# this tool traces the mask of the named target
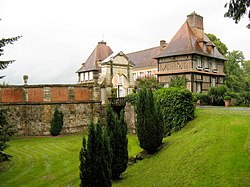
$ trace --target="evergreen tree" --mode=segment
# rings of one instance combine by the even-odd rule
[[[63,113],[56,108],[54,112],[53,118],[51,122],[51,127],[50,131],[51,135],[55,136],[59,135],[62,129],[63,125]]]
[[[109,135],[111,143],[112,155],[112,161],[111,165],[112,171],[112,179],[116,180],[119,179],[121,174],[126,170],[128,161],[128,152],[127,147],[128,141],[126,136],[127,134],[127,125],[124,120],[124,111],[121,111],[120,118],[119,120],[117,116],[110,105],[108,106],[107,115],[107,119],[106,117],[108,135]]]
[[[8,38],[6,39],[2,38],[4,39],[0,39],[0,55],[1,57],[4,53],[4,49],[2,48],[8,44],[12,44],[20,38],[22,36],[17,36],[19,37]],[[8,60],[6,61],[0,60],[0,70],[2,70],[6,68],[7,68],[8,65],[14,62],[14,60]],[[1,79],[5,76],[0,76],[0,80]]]
[[[80,155],[80,179],[81,181],[80,186],[85,186],[83,187],[90,186],[96,187],[100,186],[107,187],[111,186],[111,171],[110,167],[111,159],[109,141],[106,132],[103,132],[102,127],[100,120],[99,120],[95,129],[95,127],[92,121],[89,125],[88,132],[88,142],[86,147],[86,141],[84,137],[83,138],[83,147],[81,148]]]
[[[13,127],[9,123],[6,116],[6,110],[0,110],[0,162],[4,161],[9,160],[10,155],[7,154],[3,152],[8,146],[7,143],[7,141],[10,141],[10,138],[14,135],[15,131]]]
[[[138,138],[140,143],[140,147],[147,151],[147,152],[152,153],[156,152],[158,147],[161,145],[163,137],[163,123],[161,122],[159,117],[156,112],[153,95],[151,88],[148,92],[144,87],[139,93],[139,100],[137,108],[137,130]]]

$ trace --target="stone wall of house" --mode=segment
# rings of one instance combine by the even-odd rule
[[[97,120],[101,113],[101,103],[96,101],[86,102],[56,103],[33,103],[13,104],[15,103],[9,104],[1,104],[0,109],[6,109],[9,122],[11,124],[16,128],[19,135],[50,135],[51,122],[55,108],[57,108],[64,113],[64,122],[62,132],[62,134],[68,134],[77,132],[81,132],[87,129],[88,123],[92,120],[97,121]]]

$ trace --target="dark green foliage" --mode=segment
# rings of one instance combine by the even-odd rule
[[[6,115],[6,110],[0,110],[0,162],[4,161],[9,160],[10,155],[7,154],[3,152],[8,146],[7,143],[14,134],[15,132],[14,128],[8,122]]]
[[[63,125],[63,113],[56,108],[54,112],[53,118],[51,122],[51,127],[50,132],[52,136],[56,136],[59,135],[62,129]]]
[[[155,93],[155,97],[157,105],[161,107],[157,110],[161,112],[164,124],[164,128],[165,135],[167,135],[171,134],[171,133],[179,130],[187,124],[190,120],[194,119],[194,112],[193,99],[192,92],[186,89],[182,88],[177,88],[171,87],[173,88],[164,88],[156,91]]]
[[[2,38],[4,39],[0,39],[0,55],[1,57],[4,53],[4,51],[3,47],[8,44],[12,44],[20,38],[22,36],[17,36],[19,37],[8,38],[6,39]],[[14,60],[12,60],[4,61],[0,60],[0,70],[1,70],[5,69],[8,65],[14,62]],[[4,77],[5,76],[0,76],[0,79]]]
[[[244,71],[245,66],[244,59],[245,59],[243,53],[240,51],[231,51],[233,52],[229,52],[227,56],[228,61],[225,62],[225,75],[226,73],[225,80],[225,84],[231,91],[236,92],[240,92],[245,90],[245,85],[244,83],[246,82],[245,77],[246,79],[245,73],[245,69]]]
[[[221,54],[225,56],[227,54],[228,50],[227,46],[218,38],[213,34],[206,34],[208,37],[210,41],[212,41]]]
[[[158,89],[162,87],[158,82],[156,77],[154,76],[147,76],[145,77],[141,77],[137,78],[136,83],[136,87],[139,88],[147,87],[147,88]]]
[[[239,93],[239,95],[237,99],[237,105],[241,106],[250,107],[250,92],[241,92],[243,93]]]
[[[224,95],[224,100],[231,100],[231,96],[226,95],[225,97]]]
[[[152,91],[150,88],[147,92],[146,88],[142,88],[139,92],[139,99],[137,105],[137,123],[136,123],[138,139],[140,143],[140,147],[147,151],[147,152],[152,153],[156,152],[158,147],[162,144],[163,134],[163,124],[161,120],[157,114]]]
[[[110,148],[109,139],[106,132],[105,131],[103,132],[102,126],[100,120],[99,120],[95,129],[95,127],[92,121],[89,125],[88,132],[88,142],[86,147],[86,141],[84,136],[83,139],[83,147],[81,148],[80,155],[80,179],[81,181],[80,186],[84,187],[91,186],[95,187],[96,186],[100,186],[107,187],[111,186],[111,152]]]
[[[250,0],[230,0],[229,3],[226,3],[225,6],[226,9],[228,6],[228,9],[226,13],[223,15],[226,17],[232,18],[235,22],[237,24],[246,13],[247,15],[247,8],[250,7]],[[247,28],[250,28],[250,24],[249,25],[248,23]],[[250,15],[250,12],[249,13]]]
[[[125,101],[131,103],[132,105],[136,105],[136,104],[138,100],[138,94],[136,93],[132,93],[130,94],[125,96]]]
[[[207,94],[209,93],[197,93],[197,99],[200,100],[200,104],[203,105],[209,105],[211,103],[211,99],[209,95]]]
[[[224,96],[227,95],[228,89],[227,87],[223,85],[224,86],[214,87],[210,88],[208,92],[208,96],[209,95],[211,100],[211,104],[217,106],[224,106]]]
[[[186,88],[187,83],[187,79],[185,75],[181,76],[173,76],[171,79],[170,84],[169,82],[169,87],[182,87]]]
[[[112,161],[111,165],[112,171],[112,179],[116,180],[119,179],[121,174],[126,170],[128,161],[128,148],[127,150],[128,143],[127,136],[126,138],[127,132],[127,125],[124,120],[124,111],[122,110],[120,114],[120,118],[118,120],[118,117],[111,107],[111,105],[109,105],[107,111],[106,121],[107,127],[107,131],[110,138],[112,154]]]

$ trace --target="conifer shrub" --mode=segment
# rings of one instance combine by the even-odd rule
[[[155,92],[155,98],[158,111],[161,113],[163,122],[164,122],[164,131],[165,135],[169,135],[173,132],[179,131],[182,128],[191,120],[195,118],[194,112],[193,99],[192,92],[184,88],[178,88],[172,87],[170,88],[163,88]]]
[[[149,153],[153,153],[157,151],[158,147],[162,144],[163,134],[163,124],[158,115],[156,111],[153,94],[151,88],[147,91],[145,87],[139,90],[139,97],[137,105],[137,123],[136,121],[137,133],[138,139],[140,143],[140,147],[145,150]]]
[[[62,129],[63,125],[63,114],[62,112],[57,109],[59,108],[55,108],[54,115],[53,113],[53,118],[51,122],[51,127],[50,132],[52,136],[56,136],[59,135]]]
[[[112,174],[112,179],[116,180],[119,179],[121,174],[126,170],[128,161],[128,150],[127,145],[128,147],[127,130],[127,125],[124,119],[124,111],[122,110],[120,114],[120,118],[119,119],[117,115],[112,109],[111,105],[109,105],[107,111],[106,122],[107,128],[107,132],[109,136],[111,144],[112,156],[111,168]]]
[[[82,146],[79,157],[80,161],[80,187],[96,186],[111,187],[111,161],[112,157],[111,156],[110,141],[108,136],[106,130],[103,130],[101,122],[100,123],[100,119],[96,125],[96,128],[92,121],[88,127],[88,143],[83,135],[83,139]]]
[[[138,94],[136,93],[132,93],[130,94],[125,96],[125,101],[133,105],[136,105],[138,100]]]
[[[0,162],[6,161],[10,159],[11,156],[3,151],[8,147],[8,146],[7,142],[10,141],[11,138],[15,133],[16,132],[13,126],[8,122],[6,114],[8,112],[5,110],[0,110]]]

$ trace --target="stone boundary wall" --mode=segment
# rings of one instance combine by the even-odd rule
[[[57,108],[64,113],[64,123],[62,131],[62,134],[66,134],[80,132],[87,129],[88,123],[92,120],[96,121],[101,116],[102,112],[100,97],[100,87],[78,85],[74,84],[55,84],[51,85],[0,85],[0,109],[7,109],[7,116],[10,123],[15,126],[19,135],[50,135],[51,122],[55,108]]]
[[[5,104],[1,104],[0,109],[6,109],[8,118],[10,124],[14,125],[19,135],[50,135],[51,122],[55,108],[57,108],[64,113],[64,122],[62,132],[62,134],[67,134],[86,131],[88,126],[88,123],[92,120],[97,121],[97,120],[101,114],[101,102],[96,101],[88,102],[69,102],[62,103],[64,102],[58,103],[32,103],[14,104],[16,103],[10,104],[11,103]]]
[[[0,103],[30,103],[53,102],[68,102],[97,100],[98,101],[100,100],[99,96],[100,94],[94,92],[101,90],[95,87],[79,85],[71,84],[55,84],[53,85],[26,85],[18,86],[14,85],[0,86]]]

